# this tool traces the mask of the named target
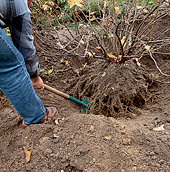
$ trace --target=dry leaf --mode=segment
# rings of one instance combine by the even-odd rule
[[[104,0],[103,1],[104,5],[104,9],[105,8],[109,5],[110,1]]]
[[[82,39],[81,42],[81,44],[84,44],[85,43]]]
[[[89,51],[87,51],[88,57],[93,58],[93,53]]]
[[[137,4],[136,8],[138,9],[142,9],[142,6],[138,6]]]
[[[56,16],[60,15],[60,10],[55,10]]]
[[[150,49],[151,46],[147,46],[149,45],[145,46],[146,51],[147,50],[151,50]]]
[[[105,136],[104,138],[107,140],[111,140],[112,138],[112,136]]]
[[[58,117],[55,121],[55,124],[59,124],[60,117],[59,119]]]
[[[83,69],[86,67],[87,63],[88,62],[86,62],[83,67]]]
[[[88,35],[84,35],[84,39],[85,37],[86,39],[90,36]]]
[[[102,77],[106,76],[106,72],[105,71],[102,75]]]
[[[116,60],[113,60],[112,63],[116,63]]]
[[[142,65],[139,63],[139,59],[138,58],[134,58],[135,61],[138,66]]]
[[[68,65],[68,61],[62,60],[61,59],[60,63],[66,65]]]
[[[122,9],[123,8],[115,7],[115,11],[117,15],[121,13]]]
[[[117,57],[110,53],[107,54],[107,56],[111,57],[109,58],[117,59]]]
[[[112,34],[108,34],[108,37],[111,38],[115,36],[111,33]]]
[[[153,128],[154,131],[161,131],[165,130],[164,127],[164,125],[159,126],[161,127]]]
[[[110,23],[110,21],[108,20],[101,20],[100,23],[100,25],[104,25],[103,26]]]
[[[93,11],[95,12],[91,12],[90,15],[94,15],[97,11]]]
[[[96,49],[101,50],[104,55],[104,51],[102,47],[96,47]]]
[[[96,18],[91,18],[90,21],[94,21],[95,19]]]
[[[149,13],[149,11],[145,9],[143,9],[144,14],[145,13]]]
[[[160,92],[158,91],[154,94],[159,95],[160,95]]]
[[[154,98],[152,98],[151,102],[152,100],[152,104],[154,102]]]
[[[55,134],[53,134],[54,139],[55,138],[59,138],[59,136]]]
[[[70,7],[71,8],[76,5],[76,6],[81,7],[83,7],[83,0],[67,0],[67,2]]]
[[[29,151],[24,147],[23,146],[25,154],[25,159],[28,164],[29,160],[30,162],[31,152]]]
[[[49,69],[51,70],[48,70],[47,74],[50,75],[53,71],[53,69]]]
[[[101,50],[103,50],[102,47],[96,47],[96,49]]]
[[[140,66],[141,65],[137,60],[137,65]]]

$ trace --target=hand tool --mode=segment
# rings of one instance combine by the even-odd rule
[[[81,105],[82,111],[82,112],[86,112],[86,109],[88,102],[84,96],[83,101],[81,101],[71,96],[60,91],[49,86],[45,84],[44,83],[44,88],[49,91],[54,93],[64,98],[74,102]]]

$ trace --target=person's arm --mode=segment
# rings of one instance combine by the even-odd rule
[[[38,60],[36,57],[36,50],[34,45],[34,41],[33,37],[31,33],[31,21],[30,14],[28,13],[23,13],[25,14],[16,17],[12,19],[12,23],[10,27],[12,40],[14,44],[24,57],[27,70],[30,75],[31,78],[34,78],[38,76],[39,74],[38,70],[39,64]]]
[[[32,83],[33,87],[38,89],[42,89],[44,88],[42,79],[39,76],[39,72],[38,67],[39,69],[39,64],[38,60],[36,56],[36,49],[34,45],[34,40],[31,31],[31,21],[30,12],[29,10],[25,11],[27,12],[23,11],[23,14],[12,18],[12,22],[10,28],[11,32],[11,36],[14,44],[21,53],[23,55],[28,73],[30,74],[30,76]],[[24,3],[23,0],[22,2]],[[15,4],[18,5],[20,4]],[[26,3],[25,5],[27,5]]]

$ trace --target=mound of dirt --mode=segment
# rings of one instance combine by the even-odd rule
[[[83,96],[90,97],[90,102],[89,104],[90,112],[97,114],[104,114],[107,116],[117,117],[124,116],[130,116],[131,112],[135,111],[136,113],[137,108],[143,108],[148,100],[150,95],[148,89],[154,82],[154,78],[152,74],[148,74],[146,69],[144,65],[139,66],[132,60],[124,64],[106,64],[102,65],[102,63],[97,62],[93,65],[88,67],[81,72],[82,76],[78,79],[74,79],[72,91],[72,94],[82,100]],[[100,70],[96,70],[100,68]]]

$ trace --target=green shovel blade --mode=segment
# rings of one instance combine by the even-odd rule
[[[68,99],[76,103],[80,104],[82,108],[82,112],[86,112],[86,109],[88,102],[85,97],[83,97],[83,101],[81,101],[71,96],[70,95]]]

